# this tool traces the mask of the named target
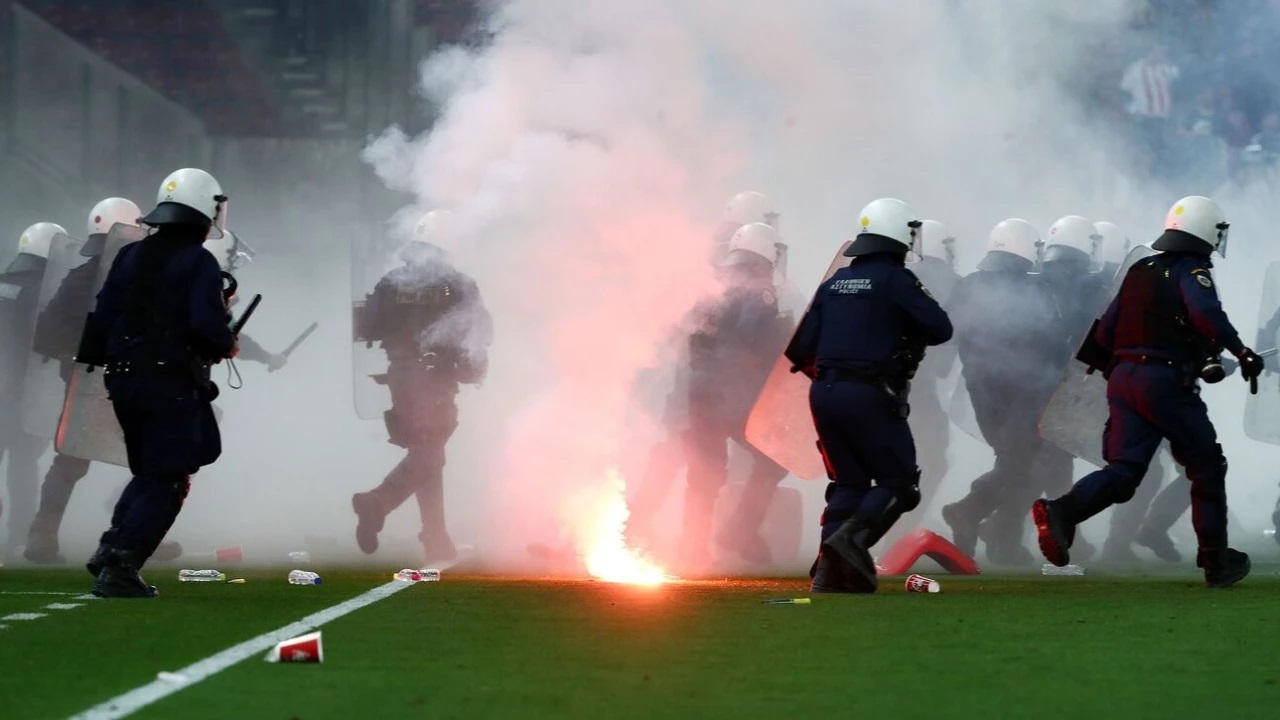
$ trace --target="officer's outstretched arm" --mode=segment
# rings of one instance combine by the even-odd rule
[[[916,326],[913,338],[927,345],[938,345],[949,341],[953,334],[953,326],[947,314],[915,275],[905,268],[899,273],[895,273],[892,289],[892,299],[912,318]]]
[[[1188,317],[1194,329],[1203,336],[1224,348],[1239,358],[1245,347],[1222,307],[1213,282],[1207,267],[1197,267],[1188,272],[1179,273],[1178,287],[1188,313]]]
[[[231,357],[237,342],[226,320],[226,309],[223,299],[223,282],[217,260],[208,251],[195,254],[190,290],[188,322],[193,344],[205,358],[218,359]]]

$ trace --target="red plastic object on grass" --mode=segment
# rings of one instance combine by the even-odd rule
[[[882,575],[903,575],[908,573],[913,565],[924,555],[937,562],[947,573],[961,575],[978,575],[980,571],[976,561],[962,553],[953,543],[929,530],[921,529],[908,534],[893,546],[877,563],[877,574]]]

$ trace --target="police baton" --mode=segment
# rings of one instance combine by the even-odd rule
[[[304,342],[318,327],[318,322],[314,322],[304,330],[286,349],[282,351],[281,355],[288,358],[294,350]]]
[[[1273,348],[1268,350],[1257,353],[1255,354],[1260,358],[1266,358],[1277,354],[1280,348]],[[1250,393],[1256,395],[1258,391],[1257,375],[1253,377],[1249,378],[1250,389]]]
[[[234,321],[231,327],[231,330],[234,336],[238,337],[243,328],[256,310],[262,299],[262,294],[256,294],[245,311],[238,320]]]

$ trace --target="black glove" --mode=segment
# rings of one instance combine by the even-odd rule
[[[1251,349],[1246,347],[1237,356],[1239,362],[1242,378],[1250,383],[1250,390],[1252,394],[1257,394],[1257,378],[1261,375],[1265,368],[1265,361]]]

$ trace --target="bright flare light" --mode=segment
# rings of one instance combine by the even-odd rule
[[[578,528],[579,548],[590,576],[605,582],[651,586],[660,585],[668,579],[663,570],[639,551],[627,547],[624,538],[624,529],[629,513],[626,503],[625,484],[615,467],[607,471],[606,488],[595,508],[579,521],[583,524]]]

